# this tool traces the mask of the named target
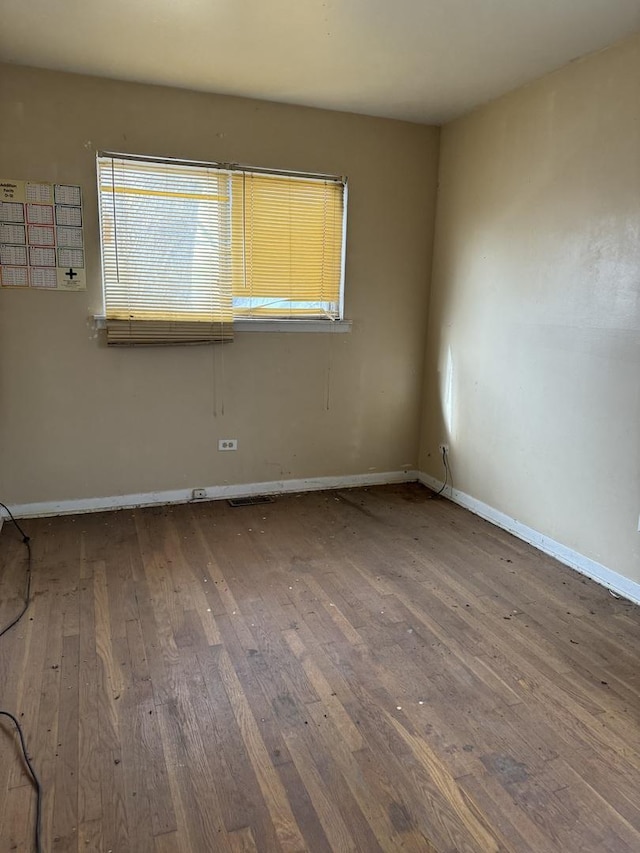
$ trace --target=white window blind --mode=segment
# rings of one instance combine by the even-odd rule
[[[233,319],[341,319],[342,312],[345,206],[345,182],[338,178],[278,173],[237,167],[160,161],[116,155],[99,155],[98,165],[105,311],[109,344],[194,343],[231,340]]]
[[[232,311],[232,272],[230,255],[231,217],[229,173],[214,168],[101,156],[98,161],[104,295],[109,343],[186,343],[229,339],[231,335]]]
[[[342,253],[344,222],[344,185],[341,180],[317,179],[242,171],[232,174],[233,243],[236,273],[234,277],[233,298],[235,317],[285,319],[341,319]]]

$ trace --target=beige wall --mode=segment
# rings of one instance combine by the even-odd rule
[[[80,183],[84,192],[88,278],[87,293],[0,291],[0,501],[16,504],[290,478],[382,472],[417,467],[420,401],[437,164],[438,130],[413,124],[0,65],[0,177]],[[225,347],[109,350],[95,340],[89,317],[101,307],[94,154],[100,149],[343,174],[350,180],[345,314],[354,321],[352,334],[238,334],[235,343]],[[222,437],[239,438],[238,453],[218,453],[217,440]],[[397,180],[398,167],[411,179]]]
[[[640,36],[566,68],[446,126],[442,134],[440,184],[427,351],[421,455],[421,469],[441,478],[437,443],[448,440],[456,487],[635,581],[640,581],[638,517],[640,510],[640,58]]]

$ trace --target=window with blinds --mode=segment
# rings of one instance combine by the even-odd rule
[[[107,337],[109,344],[199,343],[231,340],[234,320],[334,320],[342,318],[346,182],[339,178],[206,164],[198,164],[103,154],[98,159],[103,278]]]

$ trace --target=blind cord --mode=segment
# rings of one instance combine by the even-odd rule
[[[36,791],[35,842],[36,853],[42,853],[41,836],[42,790],[41,784],[29,757],[22,728],[17,718],[11,712],[0,709],[0,715],[9,719],[16,728],[19,738],[23,758]],[[0,506],[6,511],[11,521],[20,534],[27,549],[26,587],[23,606],[17,616],[6,625],[0,632],[0,637],[4,636],[7,632],[19,622],[29,606],[31,594],[32,556],[30,539],[7,506],[0,501]]]
[[[325,399],[325,407],[326,411],[330,410],[331,387],[333,354],[333,339],[335,332],[333,325],[328,335],[328,340],[327,349],[328,347],[327,360],[326,388]]]

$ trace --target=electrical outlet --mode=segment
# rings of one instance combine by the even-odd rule
[[[194,488],[192,491],[192,499],[195,500],[202,499],[206,498],[206,489],[202,488]]]
[[[238,439],[219,439],[218,442],[218,451],[236,451],[238,448]]]
[[[438,447],[439,447],[439,450],[440,454],[444,453],[448,454],[449,452],[449,445],[445,443],[440,443]]]

